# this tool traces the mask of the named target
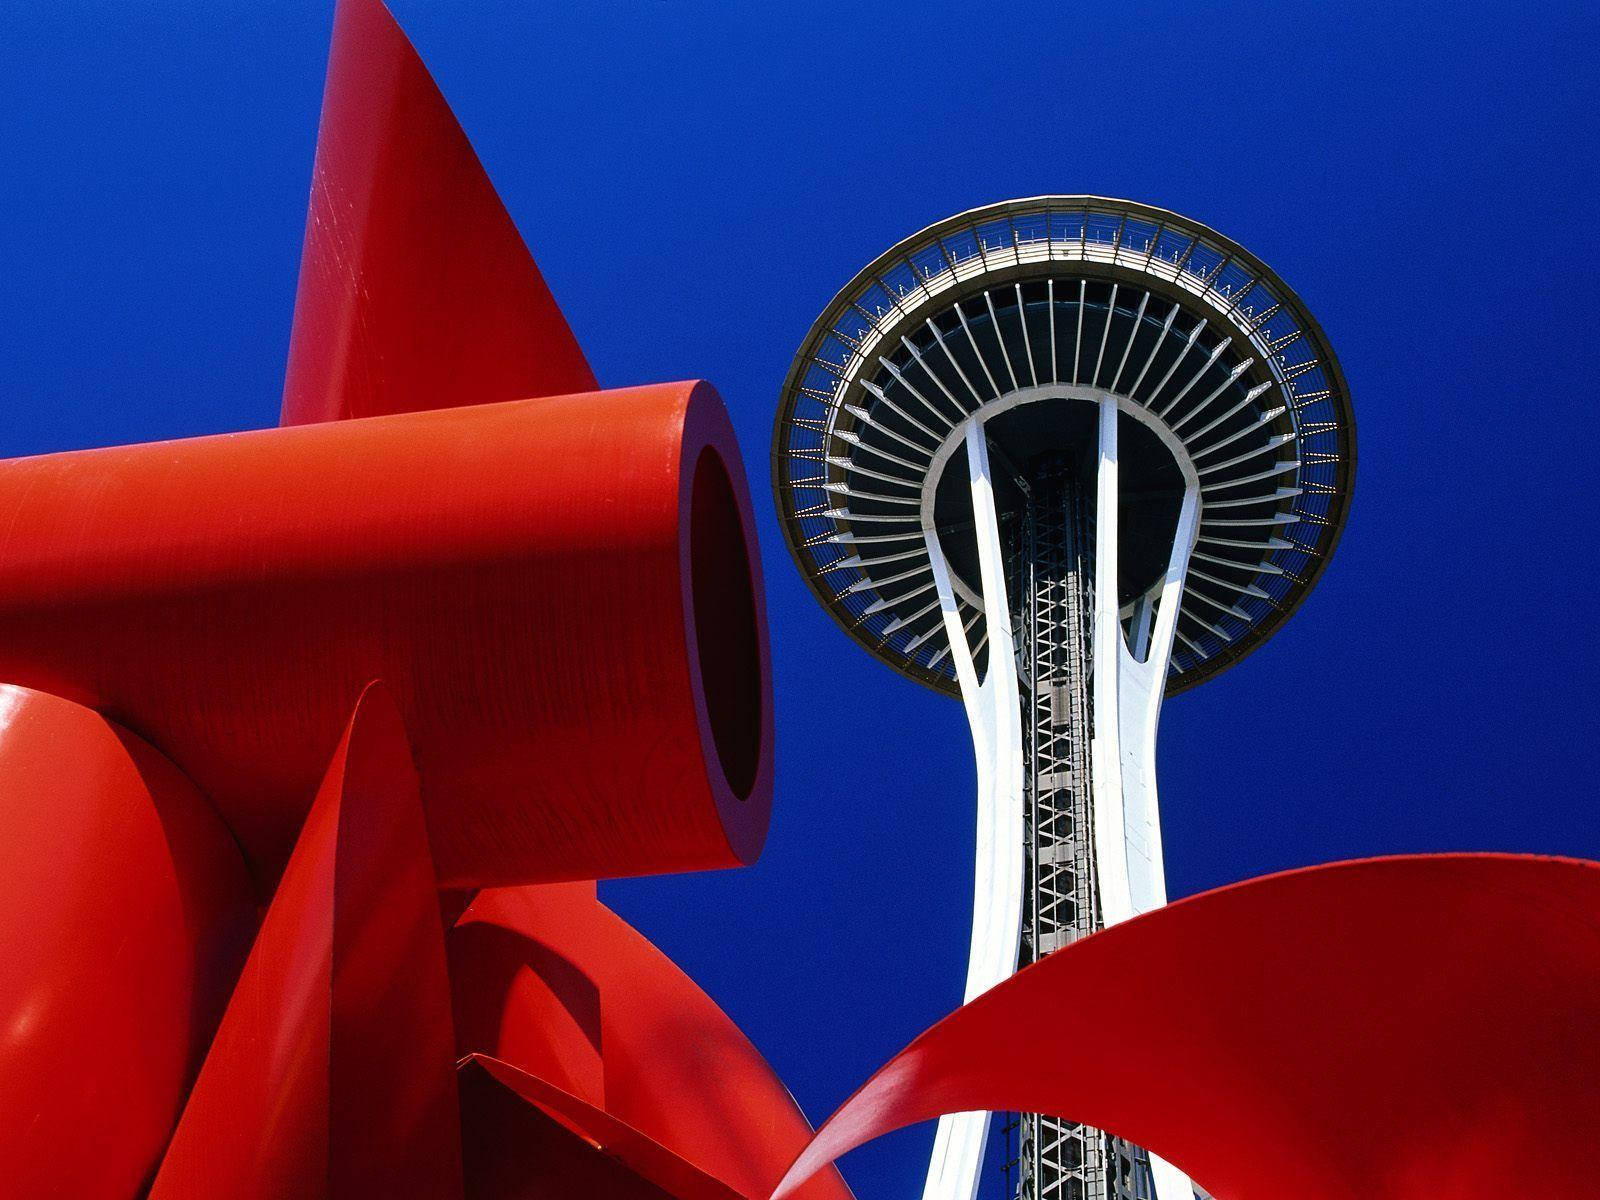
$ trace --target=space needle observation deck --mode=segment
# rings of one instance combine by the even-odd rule
[[[867,266],[837,296],[810,330],[784,385],[772,449],[774,489],[789,550],[817,598],[852,638],[908,677],[963,700],[977,757],[977,855],[967,1000],[1060,945],[1166,902],[1155,773],[1155,738],[1161,700],[1229,667],[1264,642],[1299,605],[1325,568],[1345,521],[1355,466],[1355,434],[1344,377],[1321,329],[1283,281],[1245,249],[1191,219],[1134,202],[1082,196],[1051,196],[995,204],[947,219],[901,242]],[[1026,1200],[1189,1200],[1191,1184],[1177,1169],[1116,1138],[1055,1118],[1023,1116],[1018,1126],[1015,1187]],[[971,1200],[977,1188],[990,1115],[973,1112],[940,1121],[924,1200]],[[1066,1014],[1040,1037],[1094,1038]]]

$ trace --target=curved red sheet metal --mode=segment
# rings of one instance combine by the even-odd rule
[[[105,711],[171,756],[217,806],[267,883],[280,871],[351,703],[369,678],[390,684],[413,739],[440,882],[448,887],[711,868],[753,861],[765,837],[771,797],[771,702],[766,632],[750,505],[736,443],[722,403],[707,384],[683,383],[35,457],[0,463],[0,678],[46,689]]]
[[[257,914],[244,861],[216,814],[179,771],[149,747],[90,710],[38,692],[0,684],[0,1158],[7,1195],[64,1195],[79,1200],[126,1200],[143,1186],[160,1157],[249,945]]]
[[[364,692],[340,741],[151,1191],[149,1200],[236,1200],[368,1196],[444,1200],[461,1195],[460,1142],[443,940],[416,779],[399,714],[380,684]]]
[[[597,1200],[683,1200],[678,1196],[648,1180],[590,1137],[557,1120],[506,1082],[509,1078],[527,1091],[531,1078],[503,1064],[496,1064],[499,1077],[485,1069],[486,1059],[474,1057],[463,1062],[457,1078],[461,1097],[465,1170],[465,1200],[570,1200],[593,1197]]]
[[[788,1197],[814,1170],[876,1135],[948,1112],[981,1109],[1045,1112],[1111,1130],[1175,1162],[1220,1200],[1410,1200],[1423,1195],[1466,1200],[1594,1195],[1600,1104],[1600,864],[1528,857],[1448,855],[1344,863],[1272,876],[1193,897],[1058,950],[933,1026],[885,1066],[826,1123],[775,1194]],[[1096,1032],[1092,1038],[1041,1035],[1063,1023]]]
[[[282,409],[284,425],[586,391],[597,386],[580,348],[463,132],[410,43],[380,0],[339,0],[335,21]]]
[[[551,1090],[533,1099],[663,1186],[675,1186],[660,1164],[682,1161],[743,1197],[765,1197],[811,1135],[810,1125],[764,1059],[718,1006],[654,946],[596,899],[592,885],[491,889],[479,895],[448,936],[459,1052],[496,1058]],[[808,1200],[848,1200],[850,1193],[831,1169],[814,1178],[801,1193]]]
[[[529,1073],[488,1055],[470,1054],[462,1069],[478,1068],[530,1105],[534,1106],[574,1134],[676,1200],[747,1200],[738,1192],[688,1162],[624,1122]]]

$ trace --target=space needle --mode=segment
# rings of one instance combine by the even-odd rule
[[[951,217],[893,246],[849,282],[813,325],[785,381],[772,449],[774,489],[788,546],[814,594],[851,637],[907,677],[963,700],[977,761],[976,868],[966,1000],[1063,944],[1166,903],[1154,749],[1161,701],[1226,669],[1262,644],[1300,604],[1326,567],[1345,523],[1355,464],[1355,433],[1344,377],[1321,329],[1293,292],[1253,254],[1196,221],[1140,203],[1086,196],[1050,196],[999,203]],[[1024,1114],[1017,1128],[1014,1187],[1023,1200],[1188,1200],[1195,1190],[1181,1171],[1116,1137],[1066,1121]],[[978,1184],[991,1115],[965,1112],[940,1120],[923,1200],[973,1200]],[[1283,713],[1247,717],[1289,754],[1298,733]],[[1037,1032],[1040,1039],[1095,1039],[1067,1011]]]

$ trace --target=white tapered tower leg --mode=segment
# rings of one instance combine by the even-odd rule
[[[971,1000],[1015,972],[1020,937],[1024,864],[1024,768],[1020,698],[1001,547],[985,434],[981,420],[968,419],[964,435],[989,650],[985,676],[978,680],[975,653],[959,613],[947,561],[934,532],[927,534],[928,551],[976,753],[978,789],[973,922],[964,1002]],[[991,1114],[971,1111],[940,1118],[923,1195],[925,1200],[971,1200],[976,1193]]]
[[[1156,732],[1187,565],[1198,531],[1199,491],[1196,478],[1187,478],[1167,567],[1159,586],[1134,607],[1132,646],[1123,630],[1117,572],[1119,538],[1118,401],[1109,394],[1099,399],[1098,446],[1095,484],[1091,699],[1094,735],[1090,750],[1095,878],[1101,920],[1108,926],[1166,903],[1155,767]],[[935,585],[974,745],[978,785],[973,927],[964,1000],[969,1001],[1007,977],[1016,969],[1021,930],[1026,856],[1026,763],[1021,689],[987,441],[981,417],[971,417],[959,429],[967,462],[988,660],[981,680],[977,668],[978,650],[962,618],[948,561],[934,529],[925,534]],[[939,1123],[922,1200],[974,1200],[991,1114],[976,1112],[945,1116]],[[1152,1154],[1151,1167],[1158,1200],[1191,1200],[1192,1186],[1183,1173]]]
[[[1091,747],[1096,874],[1103,921],[1106,927],[1167,903],[1155,769],[1156,734],[1186,569],[1198,531],[1199,490],[1196,481],[1187,483],[1153,619],[1147,606],[1136,613],[1134,631],[1140,655],[1131,650],[1122,628],[1117,570],[1119,539],[1117,431],[1119,409],[1114,399],[1100,401],[1096,510],[1092,701],[1095,732]],[[1183,1172],[1153,1154],[1149,1157],[1158,1200],[1191,1200],[1192,1183]]]
[[[1103,197],[1039,196],[957,214],[904,240],[860,271],[815,322],[789,373],[773,444],[774,477],[787,541],[809,583],[840,626],[872,654],[925,685],[962,695],[977,752],[979,802],[974,925],[966,995],[975,996],[1012,968],[1164,903],[1165,888],[1154,764],[1156,730],[1165,689],[1208,679],[1263,644],[1317,581],[1345,523],[1355,463],[1354,424],[1342,371],[1316,323],[1283,281],[1239,245],[1176,213]],[[1149,1200],[1153,1175],[1161,1200],[1187,1200],[1183,1177],[1124,1141],[1051,1114],[1020,1113],[1012,1162],[1020,1200]],[[941,1123],[926,1200],[970,1200],[987,1116]],[[1039,1036],[1093,1037],[1062,1012],[1059,1025],[1041,1020]],[[969,570],[965,504],[969,495],[981,567]],[[1021,821],[1020,947],[1013,834]],[[1118,580],[1122,548],[1131,574]]]

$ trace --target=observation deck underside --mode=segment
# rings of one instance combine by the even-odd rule
[[[1286,286],[1246,251],[1195,222],[1143,205],[1081,197],[1053,197],[991,206],[942,223],[903,242],[860,273],[819,319],[789,375],[773,447],[775,488],[788,542],[813,590],[852,636],[899,670],[948,693],[958,689],[924,544],[932,527],[946,537],[968,628],[982,641],[982,612],[960,521],[948,519],[941,486],[965,419],[995,420],[994,439],[1012,460],[995,473],[999,487],[1031,470],[1024,447],[1051,454],[1079,440],[1069,428],[1093,417],[1059,401],[1116,396],[1124,405],[1125,442],[1134,469],[1120,499],[1129,522],[1172,516],[1180,482],[1164,458],[1191,462],[1201,484],[1201,535],[1185,590],[1168,688],[1178,691],[1236,661],[1272,633],[1315,582],[1342,528],[1353,469],[1354,434],[1341,373],[1317,325]],[[1121,591],[1127,604],[1159,574],[1159,563],[1139,561],[1139,547],[1158,539],[1127,538]],[[1021,498],[1002,494],[998,502],[1016,508]]]

